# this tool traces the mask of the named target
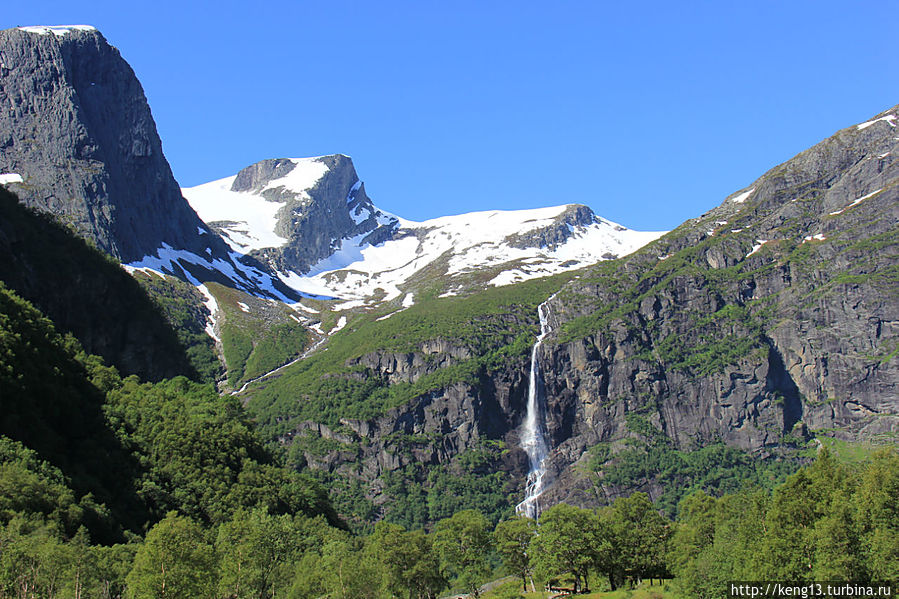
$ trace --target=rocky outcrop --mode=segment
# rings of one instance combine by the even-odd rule
[[[311,189],[300,195],[286,187],[276,187],[263,192],[264,197],[288,202],[279,211],[276,232],[289,240],[283,247],[265,249],[260,252],[263,260],[279,271],[307,272],[315,263],[330,256],[342,247],[342,240],[362,236],[360,244],[378,244],[389,239],[399,226],[396,218],[386,216],[374,207],[358,177],[350,157],[343,155],[332,155],[318,158],[328,169]]]
[[[203,223],[183,197],[165,158],[146,97],[132,69],[98,30],[76,26],[68,29],[35,28],[0,30],[0,173],[20,175],[21,181],[7,185],[25,205],[56,215],[65,224],[109,254],[126,263],[159,256],[159,268],[189,280],[213,280],[267,295],[297,296],[254,270],[261,265],[237,256]]]
[[[717,207],[626,258],[587,269],[567,283],[547,305],[551,331],[538,355],[546,389],[546,426],[550,441],[548,504],[562,500],[592,506],[634,489],[598,487],[582,473],[588,449],[601,442],[620,449],[626,439],[646,437],[634,429],[635,422],[667,440],[672,448],[689,450],[720,441],[760,456],[789,453],[817,435],[855,441],[899,436],[899,311],[897,267],[899,252],[899,168],[892,156],[898,149],[896,108],[877,116],[873,123],[846,129],[771,171]],[[482,437],[506,441],[503,467],[522,485],[528,467],[525,453],[518,448],[518,429],[526,410],[528,362],[524,355],[512,358],[482,373],[477,384],[455,383],[428,392],[374,420],[342,420],[361,449],[351,459],[336,452],[318,463],[327,469],[369,481],[376,501],[384,501],[378,481],[387,473],[418,464],[447,464]],[[393,385],[412,384],[479,354],[434,338],[412,351],[372,351],[346,365]],[[400,451],[403,435],[431,439]],[[650,479],[639,488],[657,497],[661,489]],[[518,330],[535,324],[536,312],[528,322],[519,316]],[[507,335],[491,343],[511,343]]]
[[[893,155],[899,148],[896,107],[867,123],[846,129],[771,171],[718,207],[621,262],[615,270],[589,273],[568,284],[551,304],[557,334],[544,355],[554,476],[563,482],[553,487],[552,500],[585,501],[586,493],[571,468],[590,446],[630,436],[625,416],[639,413],[679,448],[688,449],[718,440],[755,452],[769,451],[795,439],[820,434],[853,440],[899,435],[899,302],[896,297],[899,250],[899,169]]]
[[[588,206],[573,204],[568,206],[556,217],[551,225],[534,229],[525,233],[517,234],[506,239],[507,243],[512,247],[524,249],[537,247],[555,249],[574,236],[577,227],[585,227],[601,221]],[[624,231],[623,226],[618,229]]]

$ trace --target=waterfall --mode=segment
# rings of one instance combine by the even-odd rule
[[[538,306],[538,315],[540,323],[540,332],[532,349],[531,354],[527,410],[520,434],[520,446],[527,453],[529,460],[529,471],[527,476],[524,500],[516,506],[516,513],[532,518],[537,519],[540,511],[538,500],[545,489],[544,481],[546,470],[544,463],[548,453],[548,449],[545,437],[545,400],[543,390],[543,383],[538,361],[538,351],[549,330],[547,319],[547,303],[555,297],[555,294]]]

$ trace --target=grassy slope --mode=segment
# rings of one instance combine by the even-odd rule
[[[342,417],[362,419],[374,417],[427,392],[458,382],[474,382],[482,371],[497,367],[508,357],[526,354],[537,331],[536,307],[560,287],[572,275],[559,275],[511,286],[492,288],[464,297],[437,297],[433,294],[419,294],[413,307],[393,313],[388,319],[377,320],[386,313],[356,313],[351,315],[345,328],[328,340],[326,348],[285,370],[282,375],[253,389],[248,406],[259,418],[264,429],[272,436],[290,429],[292,420],[310,420],[336,425]],[[456,348],[464,348],[472,357],[466,360],[455,360],[452,366],[426,374],[413,383],[389,383],[358,365],[352,366],[351,362],[371,352],[389,352],[408,353],[421,352],[424,342],[441,340]]]

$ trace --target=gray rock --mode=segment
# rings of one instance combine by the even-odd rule
[[[390,239],[399,227],[397,219],[385,215],[376,209],[366,194],[364,185],[360,183],[351,158],[344,155],[333,155],[317,158],[327,166],[327,173],[310,189],[300,193],[281,187],[265,189],[271,182],[285,176],[295,167],[289,159],[270,159],[259,162],[240,171],[232,185],[232,191],[256,192],[269,200],[285,203],[277,215],[276,233],[288,240],[283,246],[254,251],[250,254],[276,271],[308,272],[312,265],[339,250],[344,239],[365,235],[362,242],[375,245]]]
[[[548,305],[551,331],[538,356],[546,387],[546,426],[551,448],[545,506],[562,500],[579,505],[597,505],[639,489],[657,498],[662,489],[651,479],[626,490],[595,483],[581,471],[589,448],[602,441],[617,447],[636,434],[628,428],[628,416],[636,413],[683,451],[719,440],[762,456],[790,451],[790,439],[829,434],[852,442],[899,435],[899,306],[896,271],[899,254],[899,165],[892,156],[899,150],[897,130],[884,120],[861,130],[852,126],[772,170],[749,187],[755,191],[739,203],[732,198],[632,255],[583,274],[566,285]],[[528,361],[520,356],[481,376],[477,384],[452,384],[425,394],[377,419],[342,422],[365,442],[358,461],[335,457],[329,469],[365,481],[376,504],[384,503],[382,474],[414,464],[446,464],[484,437],[504,440],[509,451],[503,462],[521,491],[528,464],[517,440],[527,401]],[[476,355],[472,349],[439,339],[422,341],[414,351],[374,351],[346,364],[393,384],[410,383]],[[440,442],[396,452],[397,434],[433,436]],[[517,331],[537,321],[509,322]],[[492,344],[510,343],[511,339],[496,337]]]
[[[174,264],[171,272],[187,279],[186,271],[201,281],[213,280],[230,285],[235,285],[212,264],[218,260],[238,271],[261,266],[250,259],[238,269],[227,245],[204,224],[184,199],[162,152],[161,144],[147,101],[136,75],[114,47],[96,30],[73,30],[61,36],[11,29],[0,32],[0,173],[19,173],[24,181],[7,186],[28,206],[53,214],[99,248],[125,263],[156,255],[163,246],[190,252],[209,264]],[[257,282],[247,274],[236,282],[247,290],[260,292]]]

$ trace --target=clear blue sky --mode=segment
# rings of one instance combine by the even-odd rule
[[[226,176],[260,159],[343,153],[351,155],[371,197],[382,208],[415,220],[472,210],[525,208],[577,202],[633,229],[669,229],[715,205],[771,167],[846,126],[899,103],[895,0],[875,2],[785,1],[635,3],[494,1],[248,2],[108,2],[44,0],[40,2],[7,2],[0,14],[1,27],[40,24],[94,24],[133,66],[145,89],[176,178],[185,187]]]

